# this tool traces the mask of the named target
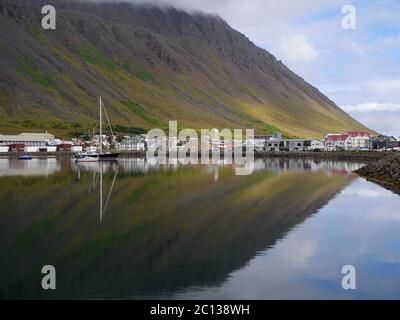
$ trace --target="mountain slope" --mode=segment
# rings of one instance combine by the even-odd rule
[[[104,3],[100,4],[58,1],[42,1],[0,0],[0,111],[0,130],[9,132],[24,129],[45,129],[66,134],[85,132],[96,124],[98,95],[103,95],[112,123],[120,126],[120,132],[132,127],[138,128],[167,127],[168,120],[177,120],[180,127],[205,128],[255,128],[258,133],[280,130],[288,136],[321,136],[327,132],[365,129],[315,88],[303,80],[265,50],[259,48],[217,16],[201,14],[191,14],[173,9],[160,9],[154,7]],[[57,30],[41,30],[41,6],[53,2],[57,10]]]

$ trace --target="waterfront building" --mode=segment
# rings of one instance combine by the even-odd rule
[[[346,150],[368,150],[372,149],[371,139],[371,135],[368,132],[352,131],[345,132],[348,136],[346,140]]]
[[[135,137],[124,137],[124,139],[119,143],[117,143],[116,148],[119,151],[144,151],[145,149],[145,143],[141,138]]]
[[[54,140],[55,136],[51,134],[47,133],[23,133],[16,135],[6,135],[0,134],[0,146],[22,145],[27,146],[44,146],[48,145],[50,141]]]
[[[325,138],[325,149],[329,151],[340,150],[368,150],[372,149],[371,136],[368,132],[358,131],[349,131],[343,134],[327,134]]]
[[[349,134],[327,134],[324,141],[325,141],[325,150],[330,151],[342,150],[346,150],[346,141],[349,136],[347,135]]]
[[[316,139],[310,139],[285,139],[281,140],[280,145],[280,150],[283,151],[320,151],[324,150],[324,142],[320,140]]]
[[[375,150],[396,148],[400,147],[400,142],[396,140],[396,138],[392,136],[379,135],[377,136],[372,137],[371,141],[372,149]]]

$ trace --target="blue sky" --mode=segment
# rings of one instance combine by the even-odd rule
[[[131,0],[137,2],[141,2],[172,5],[180,9],[201,11],[219,14],[224,19],[234,28],[244,34],[259,46],[268,50],[306,80],[317,87],[346,111],[372,129],[384,133],[387,125],[389,134],[400,136],[400,0],[236,0]],[[342,9],[343,5],[353,5],[356,11],[356,30],[346,30],[342,28]]]

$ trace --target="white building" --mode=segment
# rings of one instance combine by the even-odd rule
[[[325,149],[329,151],[342,150],[368,150],[372,149],[372,139],[371,135],[367,132],[360,132],[350,131],[343,134],[330,134],[326,135],[325,140]]]
[[[324,141],[316,139],[310,139],[307,144],[310,144],[306,146],[307,150],[312,151],[323,151],[325,148]]]
[[[345,133],[349,136],[346,140],[346,150],[368,150],[372,149],[372,138],[370,134],[366,132],[347,132]]]
[[[29,146],[25,145],[24,150],[24,152],[30,153],[45,152],[55,152],[57,151],[57,147],[55,146]]]
[[[14,135],[4,135],[0,134],[0,146],[6,146],[15,144],[19,144],[27,146],[45,146],[47,145],[49,141],[54,140],[55,136],[47,133],[20,133],[22,134]]]
[[[119,151],[144,151],[145,149],[145,143],[140,141],[138,141],[138,139],[127,137],[126,137],[119,143],[117,143],[116,148]]]

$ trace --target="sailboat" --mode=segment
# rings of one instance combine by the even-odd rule
[[[103,152],[102,133],[102,116],[103,108],[104,108],[105,114],[112,134],[113,134],[111,125],[110,124],[107,113],[106,113],[102,100],[102,99],[100,95],[99,104],[100,127],[99,138],[99,152],[92,152],[77,154],[75,154],[75,158],[76,162],[87,162],[110,161],[117,161],[118,157],[118,153]]]

